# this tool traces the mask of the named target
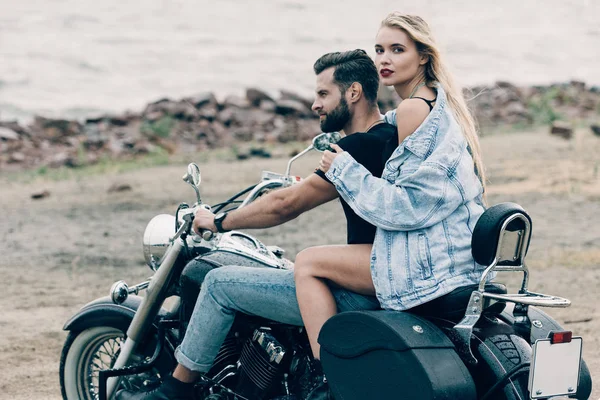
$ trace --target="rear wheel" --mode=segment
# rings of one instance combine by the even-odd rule
[[[99,398],[99,371],[111,368],[118,357],[121,345],[125,339],[125,334],[121,329],[111,326],[100,326],[89,328],[79,332],[70,332],[62,351],[60,370],[61,387],[63,398],[67,400],[95,400]],[[147,373],[123,378],[120,384],[120,388],[138,389],[148,383],[159,380],[160,374],[159,370],[152,370]],[[140,363],[144,357],[136,356],[131,363]]]

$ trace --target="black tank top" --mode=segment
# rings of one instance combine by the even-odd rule
[[[427,103],[427,104],[432,112],[433,107],[432,103],[436,103],[435,102],[437,98],[437,97],[432,100],[428,100],[424,98],[420,97],[411,97],[413,98],[420,99]]]

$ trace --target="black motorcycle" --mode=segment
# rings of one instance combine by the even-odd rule
[[[337,399],[544,399],[559,396],[588,399],[592,388],[590,373],[581,357],[582,339],[574,336],[537,307],[567,307],[570,300],[527,291],[528,273],[525,260],[531,234],[531,219],[521,207],[511,202],[490,207],[477,223],[472,240],[474,258],[480,264],[489,266],[483,274],[479,285],[461,288],[408,312],[380,311],[343,312],[327,321],[319,336],[322,363],[333,396]],[[252,236],[238,231],[198,236],[191,229],[194,213],[197,207],[211,208],[202,203],[199,189],[201,181],[199,166],[191,163],[183,179],[195,189],[197,200],[195,206],[180,204],[174,216],[163,214],[152,218],[144,233],[144,256],[154,275],[147,281],[131,287],[122,281],[116,282],[107,297],[97,299],[86,305],[64,325],[64,329],[70,332],[63,348],[60,366],[60,380],[63,399],[70,400],[111,398],[118,388],[141,390],[157,385],[175,366],[174,350],[182,340],[204,277],[211,269],[226,265],[291,269],[293,265],[278,246],[267,246]],[[310,349],[304,328],[239,314],[209,372],[196,387],[197,398],[215,400],[301,400],[311,384]],[[285,175],[263,171],[261,182],[212,207],[213,212],[243,207],[269,191],[293,185],[301,179],[289,174],[293,161],[312,149],[323,151],[340,137],[336,132],[316,136],[312,145],[290,160]],[[496,271],[512,271],[525,274],[519,294],[507,294],[503,284],[487,283],[487,277]],[[144,297],[137,296],[143,289],[146,293]]]

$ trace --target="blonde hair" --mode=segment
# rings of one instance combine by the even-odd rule
[[[447,67],[442,60],[439,50],[428,25],[423,19],[417,16],[402,14],[398,12],[392,12],[381,22],[381,27],[397,28],[405,31],[415,43],[420,54],[428,56],[428,61],[424,66],[424,77],[426,85],[431,86],[436,82],[441,86],[446,93],[448,103],[457,121],[470,148],[477,174],[485,191],[486,183],[486,176],[481,155],[481,150],[475,122],[467,106],[461,87],[455,83]]]

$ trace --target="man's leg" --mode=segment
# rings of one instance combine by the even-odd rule
[[[296,291],[293,271],[267,268],[253,268],[238,266],[227,266],[214,269],[207,274],[204,281],[183,341],[176,351],[176,357],[179,364],[169,385],[176,387],[172,390],[191,392],[179,386],[178,382],[189,382],[209,370],[234,321],[237,311],[292,325],[302,326],[302,320],[296,297]],[[340,289],[333,289],[339,311],[366,309],[377,309],[379,305],[374,297],[363,296]],[[187,399],[183,396],[177,397],[173,392],[166,394],[162,393],[164,388],[160,387],[153,393],[145,394],[141,393],[135,394],[120,392],[118,399],[161,399],[176,398]]]
[[[204,281],[183,341],[176,351],[176,358],[180,365],[192,371],[206,372],[210,369],[215,358],[233,323],[236,312],[258,316],[283,323],[301,326],[302,321],[296,298],[293,271],[267,268],[252,268],[240,266],[227,266],[215,269],[208,273]]]

